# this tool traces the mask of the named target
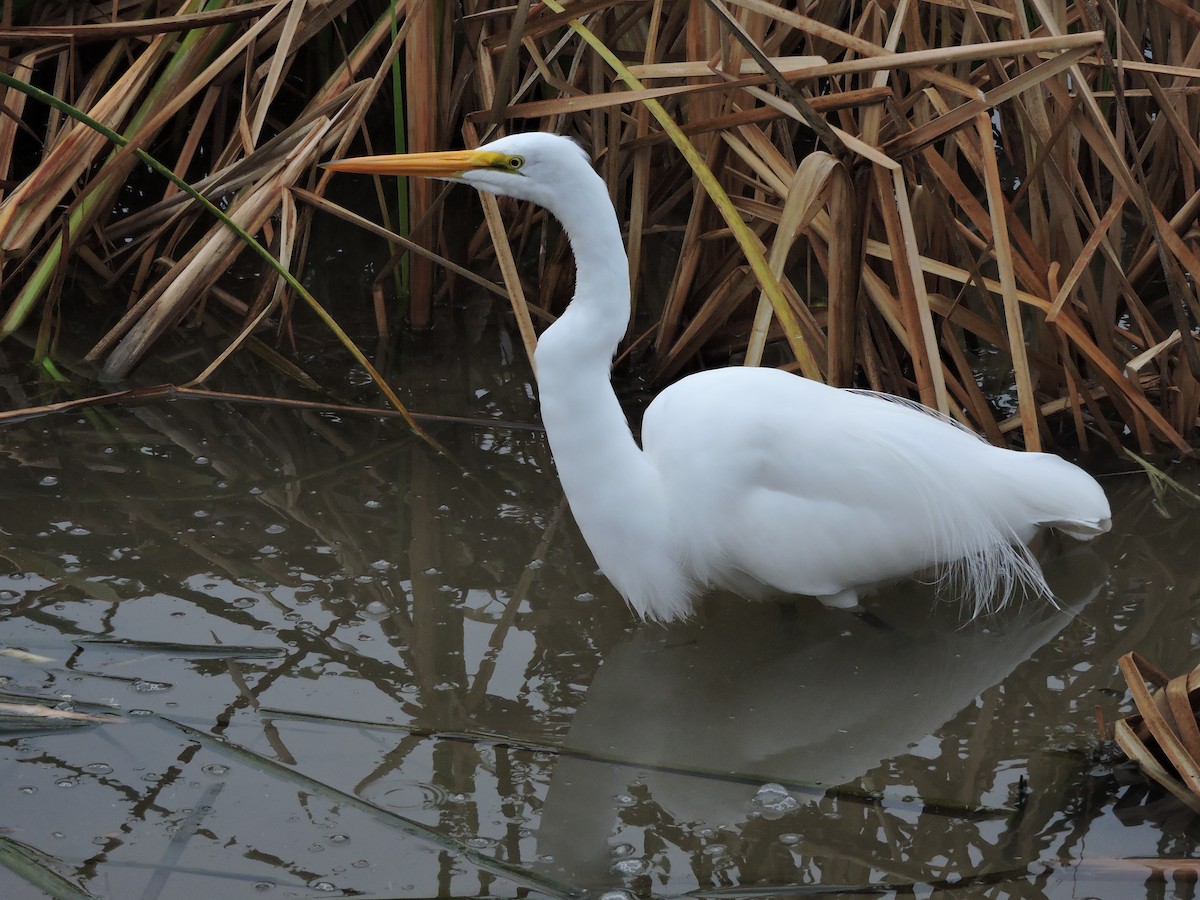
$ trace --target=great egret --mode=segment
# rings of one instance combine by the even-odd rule
[[[692,374],[664,390],[645,411],[639,448],[610,383],[611,360],[631,316],[627,255],[608,190],[578,143],[547,132],[508,135],[474,150],[353,158],[326,165],[342,172],[438,177],[464,182],[484,191],[530,201],[545,207],[563,226],[575,255],[577,271],[574,300],[537,343],[535,362],[543,423],[569,506],[600,568],[641,618],[667,621],[688,616],[695,594],[720,587],[755,598],[772,592],[811,595],[832,606],[856,607],[861,590],[938,565],[957,577],[978,613],[998,593],[1005,599],[1019,585],[1050,592],[1026,544],[1041,527],[1055,527],[1084,540],[1110,529],[1110,511],[1104,492],[1092,477],[1057,456],[997,449],[961,427],[902,401],[832,387],[775,369],[732,367]]]

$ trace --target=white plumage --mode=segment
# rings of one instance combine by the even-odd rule
[[[733,367],[691,375],[665,389],[645,411],[639,448],[610,384],[611,359],[628,324],[630,303],[626,253],[608,191],[580,148],[567,138],[539,132],[504,137],[474,151],[364,158],[331,164],[342,171],[387,172],[456,178],[486,191],[533,201],[547,208],[563,225],[577,260],[577,291],[566,312],[541,336],[535,357],[543,421],[568,502],[598,565],[640,616],[664,621],[688,615],[695,595],[714,586],[754,597],[773,592],[813,595],[829,605],[853,607],[863,589],[938,565],[955,580],[976,613],[1022,585],[1048,594],[1038,566],[1025,545],[1041,527],[1055,527],[1084,540],[1108,530],[1111,512],[1103,491],[1092,477],[1057,456],[998,449],[944,419],[881,397],[827,386],[779,370]]]

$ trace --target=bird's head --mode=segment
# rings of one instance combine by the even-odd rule
[[[532,201],[553,210],[557,201],[568,195],[583,177],[596,178],[585,151],[570,138],[543,132],[531,132],[505,136],[474,150],[449,151],[351,158],[325,164],[325,168],[340,172],[431,177],[467,183],[482,191]]]

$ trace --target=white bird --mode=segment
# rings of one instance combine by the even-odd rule
[[[540,337],[534,358],[543,423],[569,507],[601,570],[642,618],[665,621],[689,616],[695,595],[719,587],[754,598],[773,593],[812,595],[830,606],[855,607],[863,590],[937,566],[960,585],[977,613],[1021,586],[1050,595],[1040,570],[1026,545],[1041,527],[1054,527],[1083,540],[1109,530],[1111,513],[1105,494],[1094,478],[1057,456],[995,448],[955,423],[895,398],[835,388],[775,369],[731,367],[691,375],[665,389],[644,412],[640,448],[610,383],[611,361],[631,317],[628,265],[620,227],[606,188],[579,144],[552,133],[508,135],[474,150],[354,158],[327,164],[336,171],[437,177],[460,181],[487,192],[535,202],[560,220],[577,260],[576,290],[569,307]]]

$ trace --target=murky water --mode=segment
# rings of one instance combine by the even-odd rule
[[[1035,603],[964,627],[956,609],[913,584],[874,597],[866,620],[804,600],[756,605],[721,595],[708,600],[693,623],[665,628],[638,624],[600,575],[564,508],[544,439],[535,422],[526,366],[505,339],[468,322],[439,350],[439,337],[415,339],[391,377],[418,410],[478,417],[479,423],[432,426],[455,459],[437,457],[396,422],[243,404],[179,401],[52,416],[0,429],[0,644],[0,703],[39,702],[100,718],[24,726],[0,706],[0,896],[199,897],[366,895],[400,897],[628,892],[643,895],[902,894],[982,897],[1193,896],[1135,859],[1191,857],[1200,834],[1190,815],[1112,757],[1097,735],[1096,708],[1110,722],[1130,709],[1115,659],[1136,648],[1173,674],[1198,662],[1200,515],[1173,496],[1157,506],[1142,476],[1107,477],[1117,527],[1094,545],[1050,544],[1045,566],[1066,610]],[[240,387],[269,393],[276,377],[254,369]],[[348,371],[342,387],[353,395],[361,379]]]

